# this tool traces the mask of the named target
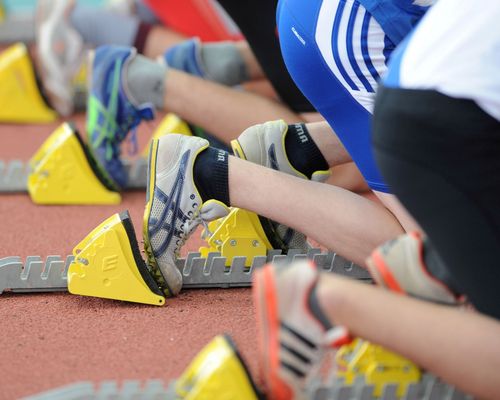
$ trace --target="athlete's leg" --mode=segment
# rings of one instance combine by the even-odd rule
[[[301,117],[282,103],[249,92],[239,91],[172,69],[167,74],[164,99],[165,110],[173,112],[182,118],[211,132],[224,142],[228,143],[249,126],[268,120],[282,119],[290,123],[301,121]]]
[[[300,0],[282,0],[278,12],[280,39],[283,56],[290,72],[298,86],[329,123],[343,145],[350,155],[368,184],[382,202],[397,218],[405,229],[418,229],[417,225],[389,191],[374,161],[369,137],[371,113],[375,91],[377,86],[376,78],[386,71],[385,61],[393,46],[382,29],[359,2],[315,1],[311,3]]]
[[[425,302],[402,296],[328,274],[322,274],[317,289],[317,296],[322,309],[331,321],[336,324],[345,326],[353,334],[378,344],[407,357],[422,367],[461,389],[480,398],[495,398],[500,390],[496,372],[500,366],[500,352],[491,350],[500,348],[500,322],[479,314]]]
[[[356,165],[331,127],[326,121],[305,124],[311,138],[325,159],[326,162],[331,169],[331,176],[327,181],[327,183],[338,186],[356,193],[367,193],[371,190]],[[309,162],[307,159],[303,162]]]
[[[280,173],[230,156],[229,163],[229,186],[231,205],[247,209],[296,229],[345,257],[362,265],[373,248],[403,232],[402,228],[394,216],[383,206],[346,190],[333,186],[309,181]]]
[[[436,92],[393,89],[385,89],[381,91],[374,128],[374,143],[379,163],[396,194],[419,222],[447,266],[458,285],[459,292],[466,294],[477,308],[500,318],[500,305],[498,297],[500,274],[497,266],[500,255],[500,210],[497,205],[500,194],[500,172],[499,153],[500,123],[486,114],[471,102],[449,98]],[[440,114],[435,116],[434,109],[440,109]]]
[[[500,345],[500,322],[479,314],[447,306],[434,304],[391,293],[376,287],[349,280],[332,273],[318,273],[318,269],[309,261],[297,261],[289,265],[267,266],[255,272],[253,286],[260,347],[260,367],[264,374],[264,383],[267,396],[274,399],[304,398],[307,383],[314,377],[309,373],[320,359],[322,349],[336,347],[345,343],[350,334],[383,346],[408,358],[418,365],[468,393],[484,398],[496,398],[500,387],[495,371],[500,367],[500,352],[493,350]]]
[[[499,86],[498,74],[490,69],[495,63],[491,56],[499,45],[498,40],[488,35],[483,38],[482,31],[495,25],[500,13],[500,7],[493,1],[487,14],[464,1],[458,9],[456,3],[444,0],[436,5],[412,36],[407,48],[395,57],[396,62],[388,77],[387,87],[380,91],[375,115],[373,140],[379,164],[395,193],[419,222],[446,266],[459,292],[466,294],[479,310],[495,317],[500,318],[500,304],[498,296],[500,273],[497,266],[500,255],[500,211],[498,200],[500,196],[500,121],[482,110],[477,104],[484,104],[485,109],[494,112],[498,107],[488,108],[493,104],[500,104],[498,96],[487,96],[491,89]],[[443,42],[465,22],[473,22],[470,29],[456,41],[442,48]],[[412,61],[416,52],[428,53],[427,62],[416,66]],[[459,67],[446,74],[442,74],[449,66],[450,59]],[[477,76],[477,82],[468,86],[469,76]],[[460,99],[455,97],[467,97],[476,101]],[[451,7],[458,12],[450,14]],[[470,46],[469,42],[482,44]],[[449,97],[442,92],[454,95]]]

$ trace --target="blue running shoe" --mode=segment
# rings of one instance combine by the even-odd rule
[[[89,93],[87,109],[87,131],[90,147],[104,174],[117,189],[124,188],[127,182],[127,175],[120,158],[120,145],[130,131],[135,129],[142,120],[152,120],[154,116],[153,104],[147,103],[140,105],[134,105],[127,94],[124,77],[126,73],[128,64],[135,58],[137,52],[134,48],[114,46],[100,46],[89,57]]]

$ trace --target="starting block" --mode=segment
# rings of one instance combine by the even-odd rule
[[[166,134],[171,133],[182,134],[187,136],[191,136],[193,135],[189,125],[175,114],[171,113],[167,113],[163,119],[155,130],[149,142],[150,143],[154,140],[160,138]],[[149,151],[150,145],[148,144],[144,149],[142,153],[142,157],[146,159],[149,157]]]
[[[217,336],[198,354],[175,384],[175,398],[189,400],[233,399],[248,400],[257,400],[262,398],[242,358],[229,336]]]
[[[407,392],[410,385],[420,382],[421,378],[421,373],[419,368],[415,364],[399,355],[387,350],[382,347],[358,338],[351,343],[343,346],[336,352],[336,362],[338,370],[337,376],[344,384],[352,386],[356,381],[361,380],[366,384],[374,386],[373,393],[376,397],[380,397],[383,393],[384,387],[390,384],[395,386],[396,396],[401,398]]]
[[[38,204],[76,204],[80,205],[117,204],[121,203],[121,197],[114,182],[100,170],[92,154],[75,129],[69,123],[65,123],[60,126],[49,136],[31,159],[27,165],[18,159],[5,164],[0,161],[0,192],[15,192],[27,189],[33,201]],[[146,187],[147,177],[149,146],[146,147],[141,156],[136,161],[123,160],[128,177],[127,189],[142,189]],[[175,132],[191,136],[189,125],[174,114],[167,114],[153,134],[153,138],[158,138],[166,134]]]
[[[180,378],[175,381],[150,380],[143,382],[135,380],[121,381],[104,381],[97,384],[90,382],[80,382],[24,398],[24,400],[51,400],[55,399],[74,400],[80,399],[93,400],[111,399],[116,400],[128,400],[132,399],[153,400],[159,399],[172,400],[200,400],[223,399],[257,400],[266,398],[257,388],[242,358],[228,335],[216,337],[200,351],[183,373]],[[441,400],[472,400],[473,398],[446,384],[427,372],[416,382],[410,384],[404,392],[397,394],[394,386],[389,381],[382,385],[381,394],[375,394],[373,386],[358,379],[352,384],[343,383],[336,380],[328,380],[319,386],[312,382],[308,383],[304,398],[315,400]]]
[[[68,277],[68,288],[70,293],[75,294],[128,301],[154,305],[161,305],[165,304],[165,299],[141,256],[134,229],[129,215],[127,211],[120,214],[116,214],[109,218],[96,228],[81,242],[73,250],[74,262],[69,266]]]
[[[273,249],[263,230],[258,217],[255,213],[242,209],[236,208],[232,208],[230,212],[226,217],[213,221],[207,225],[211,235],[207,238],[208,247],[201,247],[199,251],[203,257],[207,257],[210,252],[219,252],[222,256],[226,258],[227,266],[231,265],[235,257],[241,256],[245,256],[249,263],[256,256],[266,256],[268,251]]]
[[[8,48],[0,54],[0,122],[27,123],[46,123],[55,121],[58,117],[57,113],[47,105],[40,92],[35,75],[34,67],[27,48],[23,43],[17,43]]]
[[[77,204],[81,205],[100,204],[120,204],[121,196],[116,190],[113,183],[102,174],[91,154],[75,129],[67,123],[63,123],[59,128],[54,131],[30,160],[30,174],[28,178],[28,191],[33,202],[40,204]]]
[[[56,145],[57,134],[61,134],[61,128],[57,128],[37,152],[35,156],[36,162],[27,163],[21,160],[12,160],[8,162],[4,162],[0,159],[0,193],[23,192],[28,191],[28,178],[33,166],[37,164],[40,160],[40,155],[46,155],[49,147],[55,150],[57,146],[62,145],[62,141]],[[130,190],[145,189],[147,184],[149,144],[145,148],[140,157],[134,160],[126,159],[122,160],[128,176],[126,189]],[[193,135],[190,126],[174,114],[167,114],[153,134],[153,138],[158,138],[169,133],[178,133],[186,135]],[[114,183],[97,169],[93,168],[96,162],[88,151],[87,147],[81,141],[79,136],[76,137],[82,144],[82,148],[92,168],[94,175],[99,176],[98,180],[103,182],[104,186],[112,192],[116,190]],[[61,196],[56,203],[51,203],[48,199],[44,204],[113,204],[115,203],[97,202],[90,201],[83,203],[66,203],[65,197]],[[85,175],[90,179],[94,181],[90,175]],[[52,190],[52,186],[46,190]]]
[[[19,256],[0,259],[0,294],[5,291],[18,292],[44,292],[68,290],[72,293],[91,296],[157,305],[163,305],[165,300],[151,276],[148,268],[140,255],[135,233],[128,212],[124,212],[112,216],[97,227],[76,247],[72,255],[65,257],[51,256],[44,262],[39,256],[29,256],[24,264]],[[305,252],[299,249],[290,249],[285,255],[279,250],[269,250],[263,255],[233,255],[231,263],[219,252],[209,252],[203,256],[199,253],[189,253],[186,258],[176,259],[176,265],[183,277],[183,289],[247,287],[251,287],[253,271],[270,262],[294,261],[300,259],[311,259],[322,271],[336,273],[362,281],[371,282],[371,277],[366,270],[332,252],[325,253],[318,249],[313,248]]]

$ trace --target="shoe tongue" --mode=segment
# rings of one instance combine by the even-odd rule
[[[220,218],[225,217],[230,211],[228,207],[223,203],[217,200],[211,200],[207,201],[203,203],[200,209],[200,215],[204,221],[211,221]]]

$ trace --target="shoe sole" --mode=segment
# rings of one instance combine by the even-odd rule
[[[282,400],[290,399],[293,393],[291,389],[280,377],[278,373],[280,364],[279,355],[279,324],[277,299],[275,291],[275,276],[274,269],[269,265],[258,270],[254,274],[253,291],[256,310],[259,344],[260,350],[259,355],[262,379],[266,388],[267,397],[271,399]]]
[[[151,214],[151,210],[153,201],[153,193],[156,183],[156,170],[157,156],[159,141],[155,139],[151,142],[148,163],[149,166],[148,171],[146,194],[146,204],[143,219],[143,235],[144,247],[147,259],[147,263],[154,279],[166,297],[172,297],[173,294],[166,281],[160,269],[159,269],[157,261],[154,255],[149,236],[149,218]]]
[[[380,285],[394,292],[405,294],[405,291],[401,287],[394,276],[389,267],[385,262],[383,257],[378,250],[375,250],[366,262],[369,271],[375,281]]]

